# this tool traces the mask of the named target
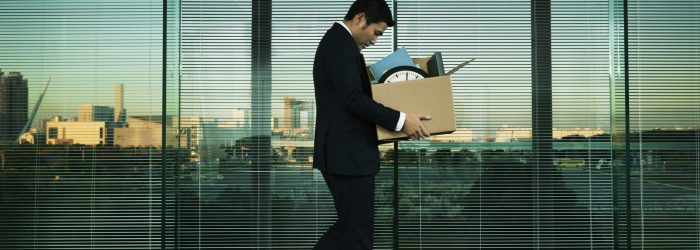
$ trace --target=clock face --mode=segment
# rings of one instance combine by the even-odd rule
[[[395,82],[412,80],[421,79],[425,78],[428,75],[424,71],[418,68],[409,66],[400,66],[391,69],[384,74],[379,81],[381,83],[390,83]]]

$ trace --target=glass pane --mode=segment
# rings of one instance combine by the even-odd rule
[[[68,0],[46,1],[0,1],[0,116],[0,240],[5,249],[136,249],[159,248],[161,235],[161,175],[163,118],[162,109],[162,25],[163,1],[84,1]]]

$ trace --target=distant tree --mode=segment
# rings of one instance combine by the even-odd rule
[[[566,136],[562,137],[561,141],[574,142],[587,142],[588,140],[588,138],[584,136],[578,135],[569,135],[571,136]]]
[[[595,135],[590,137],[590,140],[593,142],[610,142],[611,140],[610,134],[598,134],[600,135]]]
[[[399,158],[398,156],[400,165],[406,164],[407,165],[414,166],[418,165],[418,152],[415,150],[403,149],[399,149]]]
[[[447,148],[439,148],[441,149],[437,149],[433,155],[438,167],[447,167],[451,165],[453,156],[451,150]]]

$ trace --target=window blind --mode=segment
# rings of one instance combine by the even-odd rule
[[[553,162],[560,172],[566,188],[569,189],[569,197],[553,195],[555,200],[560,200],[570,205],[555,209],[560,220],[554,228],[555,246],[559,247],[604,249],[613,247],[613,232],[612,157],[610,107],[610,72],[611,68],[608,1],[552,1],[552,79],[553,138],[554,143]]]
[[[255,173],[250,161],[257,156],[250,154],[252,129],[251,112],[253,61],[252,57],[253,25],[252,1],[200,1],[186,0],[180,2],[180,37],[179,128],[180,132],[189,135],[188,159],[179,165],[177,180],[178,208],[176,245],[181,248],[203,249],[216,248],[251,248],[264,245],[260,240],[269,228],[259,226],[260,210],[270,206],[257,203],[260,190],[253,184]]]
[[[163,1],[11,1],[0,1],[0,69],[3,73],[0,82],[0,176],[0,238],[3,249],[141,249],[159,248],[161,243],[161,126],[162,21]]]
[[[398,5],[398,45],[417,49],[424,57],[441,50],[447,69],[471,57],[477,59],[452,77],[458,132],[448,136],[435,136],[432,142],[400,142],[400,229],[400,247],[434,249],[490,247],[503,248],[584,247],[605,248],[611,246],[612,206],[610,167],[610,149],[609,134],[607,2],[575,1],[551,1],[552,106],[532,106],[532,86],[531,39],[545,39],[531,32],[531,1],[400,1]],[[532,109],[552,109],[552,153],[538,156],[532,153]],[[552,162],[553,166],[537,165],[538,162]],[[540,185],[545,178],[548,186]]]
[[[528,158],[531,124],[530,1],[398,1],[398,47],[405,46],[418,56],[430,56],[435,52],[441,52],[447,70],[469,59],[476,59],[452,76],[453,95],[458,130],[451,135],[433,136],[432,141],[399,142],[399,161],[400,239],[399,248],[434,249],[472,248],[497,246],[512,248],[529,246],[525,242],[531,238],[532,203],[524,202],[531,196],[527,192],[517,193],[531,187],[530,171],[515,163]],[[493,202],[501,196],[503,203]],[[497,222],[497,216],[504,219]],[[499,214],[498,207],[504,208]]]
[[[320,174],[311,168],[315,108],[313,94],[312,65],[317,43],[334,22],[342,20],[352,1],[315,1],[302,4],[291,1],[270,1],[271,8],[258,10],[261,17],[251,16],[251,3],[211,1],[183,1],[182,6],[182,72],[180,112],[186,112],[217,124],[218,128],[204,127],[210,131],[215,129],[223,132],[203,140],[196,150],[201,157],[189,176],[199,176],[196,180],[180,182],[181,190],[180,245],[203,247],[234,246],[245,248],[254,247],[268,247],[277,249],[310,248],[335,218],[331,196]],[[264,112],[251,107],[256,104],[264,106],[265,101],[269,105],[269,130],[271,154],[258,156],[269,161],[270,169],[255,171],[251,165],[250,144],[257,139],[251,124],[255,112]],[[377,226],[377,246],[390,244],[391,230],[388,226],[391,220],[390,200],[383,200],[378,206],[378,221],[385,221]],[[253,94],[250,75],[265,71],[269,67],[270,87],[261,91],[268,91],[269,101]],[[253,45],[255,38],[253,30],[257,18],[271,18],[269,47],[263,44]],[[368,62],[377,60],[391,52],[391,29],[379,42],[364,54]],[[251,46],[270,50],[269,65],[251,59]],[[267,212],[270,224],[259,223],[260,218],[255,218],[260,211]],[[204,179],[205,173],[203,166],[211,167],[210,174],[221,179]],[[260,204],[258,198],[267,194],[270,204]],[[308,8],[324,10],[309,15]],[[212,156],[210,152],[221,149],[219,156]],[[227,122],[229,131],[220,128]],[[190,202],[183,203],[186,196],[190,197]],[[201,234],[205,231],[216,231],[216,233]],[[212,192],[219,194],[206,198]],[[257,183],[260,177],[267,179]],[[203,132],[205,139],[209,132]],[[212,191],[213,185],[219,191]]]
[[[352,1],[233,1],[219,0],[147,1],[7,1],[0,2],[0,241],[9,249],[83,249],[218,248],[309,249],[334,220],[333,202],[321,175],[311,168],[315,109],[311,68],[316,45],[333,22],[341,21]],[[362,52],[370,65],[399,47],[406,47],[413,58],[441,52],[447,70],[470,58],[476,59],[452,77],[458,131],[424,140],[400,142],[396,153],[391,144],[381,145],[382,168],[376,182],[375,249],[552,248],[697,248],[700,244],[698,198],[700,150],[700,65],[698,45],[698,2],[652,0],[582,1],[576,0],[444,1],[405,0],[387,3],[397,8],[397,26],[388,30],[376,45]],[[392,199],[399,199],[399,227],[394,229]],[[392,170],[399,165],[399,193],[394,197]],[[551,110],[551,127],[539,118]],[[550,42],[549,48],[532,43]]]
[[[639,249],[670,248],[699,248],[699,240],[698,186],[700,179],[698,162],[700,139],[698,132],[700,103],[698,28],[700,5],[695,1],[628,1],[628,79],[629,111],[628,116],[629,158],[617,157],[629,171],[629,178],[622,179],[630,184],[631,192],[617,195],[630,200],[630,221],[626,216],[619,222],[630,229],[631,235],[626,230],[620,232],[621,237],[630,237],[631,242],[623,241],[619,245]],[[615,96],[625,96],[619,87]]]
[[[335,211],[332,198],[319,171],[311,169],[311,163],[303,159],[311,155],[315,117],[307,117],[302,114],[315,115],[315,104],[312,69],[316,48],[324,34],[336,22],[342,21],[352,1],[307,1],[302,4],[297,1],[272,0],[272,117],[281,117],[279,139],[275,137],[274,141],[278,141],[283,145],[282,149],[295,149],[291,156],[297,164],[285,164],[288,168],[299,164],[302,168],[293,171],[277,168],[278,172],[287,172],[287,175],[277,175],[279,185],[274,188],[276,194],[291,188],[296,192],[284,194],[290,197],[306,197],[307,203],[302,206],[295,206],[282,210],[295,213],[298,221],[292,228],[306,229],[282,238],[278,242],[289,242],[292,237],[302,240],[309,249],[335,220]],[[382,249],[391,245],[391,200],[376,199],[375,249]],[[392,52],[392,39],[393,29],[389,28],[376,44],[363,52],[365,59],[368,64]],[[300,115],[300,123],[287,118],[290,101],[300,102],[301,110],[292,112],[291,116]],[[376,179],[386,178],[390,172],[386,171]],[[315,9],[314,13],[309,13],[308,9]],[[293,226],[279,225],[289,229]],[[294,187],[284,185],[288,183]],[[299,163],[300,155],[302,159]]]

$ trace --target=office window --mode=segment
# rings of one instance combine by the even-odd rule
[[[48,129],[49,133],[48,131],[48,138],[50,139],[54,139],[58,138],[58,128],[57,128],[52,127]]]
[[[400,1],[398,11],[398,45],[417,49],[418,55],[427,56],[441,50],[447,69],[471,57],[476,59],[452,77],[458,131],[448,136],[435,136],[431,143],[419,142],[400,142],[400,178],[401,222],[400,238],[402,247],[447,248],[456,245],[472,247],[545,246],[572,247],[610,247],[612,230],[612,195],[606,187],[611,186],[610,169],[608,78],[607,2],[583,1],[551,1],[552,107],[532,105],[531,39],[545,39],[531,32],[531,1]],[[532,155],[533,126],[531,112],[538,109],[553,109],[552,138],[546,139],[554,146],[551,155]],[[551,162],[551,166],[538,163]]]
[[[568,196],[555,196],[558,203],[567,205],[556,210],[562,220],[554,229],[555,245],[559,247],[568,247],[575,248],[588,247],[596,249],[613,247],[613,204],[611,166],[612,157],[610,119],[610,57],[608,1],[596,1],[556,0],[552,2],[552,97],[553,123],[552,136],[554,151],[552,156],[554,165],[560,172]]]
[[[160,248],[161,240],[161,152],[160,147],[161,121],[162,25],[163,1],[96,1],[57,0],[53,1],[19,1],[9,0],[0,2],[0,209],[0,239],[3,249],[141,249]],[[113,134],[130,135],[131,141],[114,141]],[[141,146],[129,145],[138,138],[143,138]],[[25,143],[17,143],[20,136]],[[156,134],[158,139],[146,136]]]
[[[186,158],[177,164],[176,189],[176,230],[175,248],[254,248],[261,233],[268,229],[258,225],[259,211],[270,206],[258,205],[256,198],[261,193],[252,183],[254,175],[250,161],[256,158],[257,154],[246,155],[253,146],[249,143],[252,133],[252,47],[252,1],[228,1],[186,0],[180,2],[179,9],[174,9],[172,13],[179,13],[179,31],[179,53],[174,51],[172,64],[174,69],[179,69],[179,88],[173,98],[179,98],[175,112],[180,114],[178,122],[179,134],[186,138],[179,141]]]
[[[324,34],[336,22],[342,21],[352,1],[306,1],[302,4],[298,1],[272,0],[272,53],[271,57],[272,87],[271,98],[273,119],[279,120],[279,127],[273,129],[273,145],[278,142],[281,147],[273,147],[273,150],[282,152],[284,161],[276,170],[273,191],[286,206],[279,209],[279,216],[274,221],[285,222],[276,226],[280,231],[289,232],[275,238],[279,248],[289,248],[293,246],[305,246],[310,248],[335,220],[335,211],[332,198],[320,172],[311,169],[311,163],[307,160],[312,155],[316,108],[314,94],[312,68],[317,46]],[[375,249],[391,248],[392,224],[391,199],[376,197]],[[368,65],[389,54],[392,50],[393,28],[390,28],[378,39],[378,43],[362,52]],[[378,183],[391,182],[391,170],[382,169],[377,177],[377,189],[384,187]],[[307,231],[294,231],[296,227],[308,228]],[[310,7],[321,11],[309,12]],[[387,1],[390,7],[393,2]]]
[[[398,46],[408,48],[414,56],[430,56],[435,52],[442,52],[446,71],[469,59],[476,59],[452,76],[453,95],[457,122],[457,131],[451,135],[435,136],[430,141],[400,142],[399,147],[400,248],[442,249],[457,246],[468,248],[503,246],[529,246],[537,230],[532,223],[534,217],[532,187],[531,150],[531,88],[530,1],[398,1]]]
[[[659,1],[635,0],[628,2],[629,101],[628,114],[629,124],[629,153],[616,155],[619,187],[616,191],[622,205],[630,204],[629,221],[626,212],[620,214],[618,235],[621,246],[629,246],[634,249],[653,249],[664,248],[691,249],[700,247],[700,218],[698,200],[698,187],[700,183],[700,138],[699,134],[700,114],[700,45],[699,27],[700,5],[697,1]],[[617,81],[615,87],[616,109],[624,108],[624,82]],[[624,120],[617,120],[616,125],[624,129]],[[627,193],[625,187],[628,183],[631,191]],[[625,176],[629,169],[629,179]],[[632,242],[626,242],[628,236]]]

